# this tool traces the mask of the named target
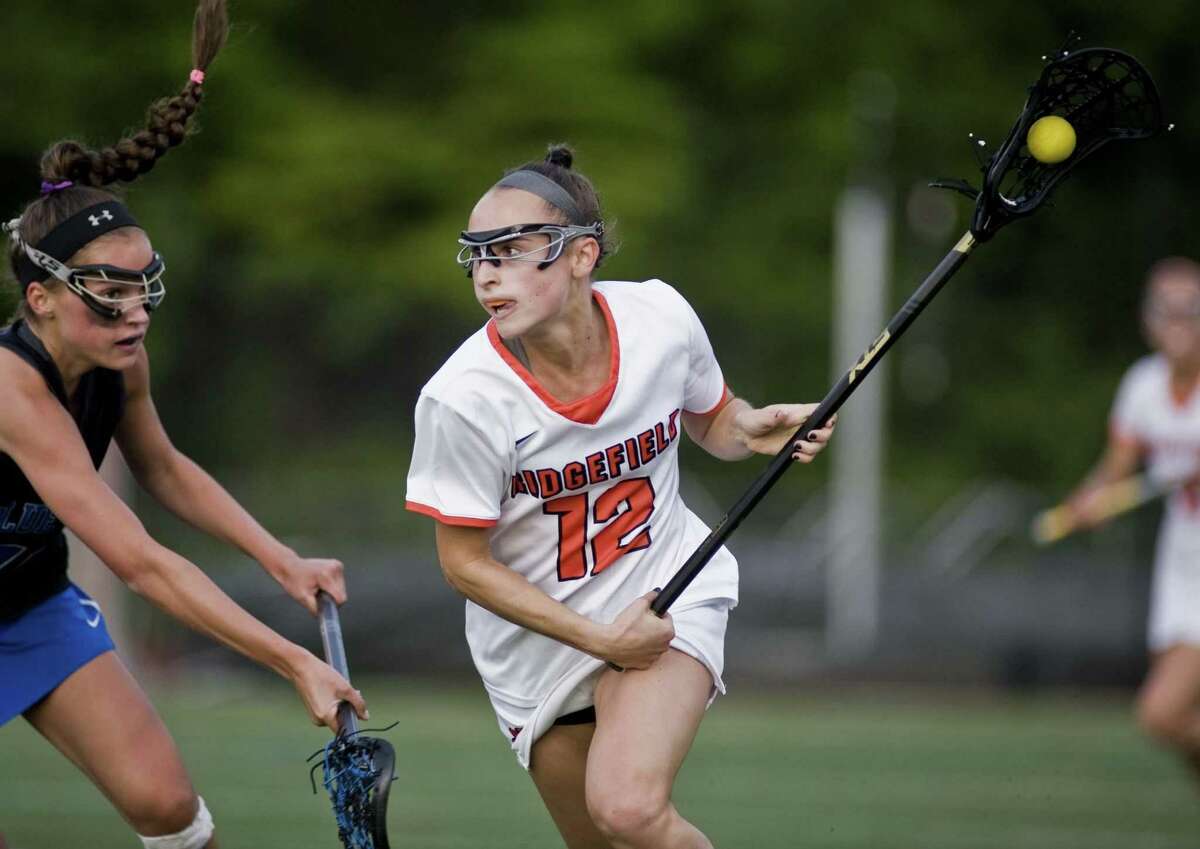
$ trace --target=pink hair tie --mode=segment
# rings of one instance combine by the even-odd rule
[[[205,72],[199,68],[191,70],[189,77],[191,82],[197,85],[202,85],[205,79]]]

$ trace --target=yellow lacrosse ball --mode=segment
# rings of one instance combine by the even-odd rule
[[[1071,124],[1063,118],[1055,115],[1047,115],[1034,122],[1028,132],[1026,141],[1030,152],[1035,159],[1044,164],[1058,164],[1069,158],[1075,149],[1076,141],[1076,134]]]

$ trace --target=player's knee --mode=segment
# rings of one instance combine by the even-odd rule
[[[187,794],[165,794],[140,814],[134,825],[146,849],[202,849],[209,843],[214,830],[212,818],[202,798],[189,791]]]
[[[159,786],[146,789],[145,795],[127,804],[123,812],[140,835],[149,835],[173,834],[187,827],[197,813],[197,797],[190,787]]]
[[[588,793],[587,802],[589,814],[597,827],[606,837],[615,842],[637,844],[641,838],[653,835],[668,812],[668,801],[666,797],[652,792],[642,793],[629,784]]]

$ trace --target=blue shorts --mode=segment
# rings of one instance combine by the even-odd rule
[[[22,713],[49,694],[74,672],[96,657],[114,648],[99,607],[87,594],[73,585],[30,609],[14,620],[0,622],[0,726]]]

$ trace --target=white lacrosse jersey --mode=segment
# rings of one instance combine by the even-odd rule
[[[1160,482],[1186,479],[1200,473],[1200,385],[1185,398],[1175,397],[1171,388],[1169,365],[1163,356],[1155,354],[1142,358],[1128,370],[1119,387],[1110,422],[1118,438],[1136,441],[1142,449],[1150,478]],[[1194,524],[1200,533],[1200,490],[1192,486],[1176,490],[1168,500],[1167,520]]]
[[[664,585],[710,531],[684,504],[679,496],[678,442],[683,436],[682,413],[716,414],[731,397],[705,330],[691,307],[675,289],[658,279],[641,282],[596,282],[592,292],[606,319],[611,346],[609,378],[594,394],[564,405],[549,395],[503,344],[492,321],[467,339],[423,388],[416,406],[415,446],[407,483],[407,508],[446,523],[489,528],[492,556],[550,596],[595,621],[608,624],[637,597]],[[573,648],[512,623],[467,600],[466,633],[473,658],[494,703],[532,709],[558,680],[586,656]],[[736,604],[738,579],[735,559],[722,547],[671,609],[680,611],[718,598]]]
[[[1116,438],[1136,441],[1142,449],[1150,478],[1162,482],[1186,480],[1200,471],[1200,386],[1184,398],[1176,397],[1171,389],[1169,365],[1161,355],[1150,355],[1133,364],[1121,382],[1110,421]],[[1200,646],[1200,487],[1191,483],[1170,494],[1163,522],[1159,530],[1148,627],[1150,648],[1158,652],[1181,642]]]

